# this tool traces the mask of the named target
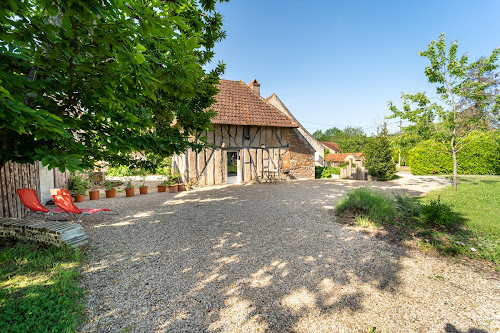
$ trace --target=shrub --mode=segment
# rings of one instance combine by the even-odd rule
[[[317,179],[321,178],[322,170],[323,172],[324,167],[319,166],[315,166],[315,178]]]
[[[394,175],[396,171],[396,167],[392,157],[393,153],[388,135],[387,129],[384,127],[378,134],[377,136],[370,138],[364,152],[366,159],[364,166],[367,168],[370,175],[377,177],[378,180],[390,180]]]
[[[497,157],[500,150],[500,130],[483,133],[477,132],[470,133],[464,140],[465,145],[457,154],[457,166],[459,174],[500,174],[500,158]],[[452,173],[452,155],[446,152],[442,144],[432,140],[427,140],[420,143],[409,152],[409,162],[412,173],[416,175],[429,174],[448,174]]]
[[[389,195],[366,188],[359,188],[350,191],[343,197],[335,208],[337,213],[349,212],[359,216],[366,217],[375,222],[390,222],[396,215],[396,211],[393,199]]]
[[[422,207],[421,215],[423,220],[428,224],[436,226],[447,226],[451,224],[452,220],[453,213],[450,205],[441,202],[439,196],[437,200],[430,200],[430,202]]]
[[[91,186],[92,185],[90,179],[84,179],[81,175],[73,174],[69,177],[68,182],[68,190],[73,194],[85,194],[85,193]]]
[[[338,167],[324,167],[316,166],[315,169],[315,177],[316,179],[321,178],[331,178],[332,175],[340,175],[340,168]]]
[[[402,219],[409,219],[419,217],[422,209],[421,205],[417,199],[413,197],[409,197],[406,193],[402,195],[397,193],[393,193],[398,217]]]
[[[332,175],[340,175],[340,168],[338,167],[325,167],[322,172],[321,174],[321,178],[331,178]]]

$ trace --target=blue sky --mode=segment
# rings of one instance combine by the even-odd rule
[[[232,0],[217,7],[224,17],[224,28],[227,32],[227,38],[216,46],[214,63],[221,59],[227,66],[223,79],[241,80],[248,84],[255,77],[261,85],[261,96],[266,97],[275,92],[295,116],[310,132],[335,126],[341,128],[348,126],[361,127],[369,134],[376,131],[376,126],[388,115],[387,100],[399,102],[401,92],[433,91],[432,86],[428,84],[423,70],[427,65],[426,58],[418,56],[418,51],[426,48],[430,41],[438,38],[441,33],[446,33],[447,42],[458,40],[460,53],[468,52],[471,60],[490,54],[493,49],[500,47],[500,1],[366,1]],[[396,120],[388,120],[392,132],[397,129]]]

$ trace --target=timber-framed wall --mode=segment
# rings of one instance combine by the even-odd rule
[[[239,152],[239,160],[237,164],[239,181],[246,182],[266,178],[266,172],[275,171],[280,172],[282,177],[284,170],[292,178],[314,177],[314,149],[297,138],[293,128],[261,126],[249,126],[222,124],[214,124],[214,131],[202,133],[198,137],[205,137],[208,144],[214,147],[198,152],[190,150],[183,154],[174,156],[173,160],[174,166],[183,175],[184,179],[192,184],[205,186],[227,184],[227,152]],[[296,158],[303,155],[307,161],[304,168],[304,158]]]

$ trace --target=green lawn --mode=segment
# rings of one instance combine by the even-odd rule
[[[17,242],[12,239],[0,238],[0,332],[75,332],[78,325],[83,318],[84,310],[83,293],[79,285],[82,256],[81,252],[68,247],[49,247],[35,243],[27,242]]]
[[[458,241],[466,244],[465,248],[469,251],[471,246],[479,250],[476,253],[481,257],[493,261],[498,265],[500,262],[500,176],[482,176],[464,175],[458,177],[458,188],[456,191],[450,186],[428,193],[423,199],[424,202],[429,199],[435,199],[439,197],[443,203],[448,203],[459,216],[460,227],[455,231],[456,240],[450,239],[454,242]]]
[[[434,249],[445,255],[454,256],[466,256],[477,259],[485,259],[492,262],[496,269],[500,269],[500,176],[459,176],[459,183],[457,192],[450,186],[427,193],[424,197],[412,198],[379,192],[366,188],[360,188],[349,191],[337,204],[335,209],[337,214],[362,227],[379,227],[383,225],[392,225],[396,227],[395,233],[402,239],[413,239],[423,250],[430,250]]]

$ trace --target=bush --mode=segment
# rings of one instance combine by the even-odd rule
[[[81,175],[73,174],[69,177],[68,182],[68,190],[69,190],[71,194],[85,194],[85,193],[92,185],[91,180],[89,179],[84,179]]]
[[[393,193],[398,217],[402,219],[409,219],[419,217],[421,213],[422,207],[417,198],[409,197],[406,193],[402,195],[397,193]]]
[[[325,167],[322,172],[321,174],[321,178],[331,178],[332,175],[340,175],[340,168],[336,167]]]
[[[378,180],[391,180],[396,171],[396,167],[392,157],[393,152],[386,128],[384,127],[377,136],[370,138],[364,152],[366,159],[364,166],[367,168],[370,175],[377,177]]]
[[[465,145],[457,154],[457,170],[459,174],[500,174],[500,158],[497,157],[500,150],[500,130],[483,133],[475,132],[470,133],[464,141]],[[432,140],[427,140],[420,143],[409,152],[409,162],[412,173],[416,175],[431,174],[449,174],[453,172],[452,155],[446,152],[442,144]]]
[[[336,212],[339,213],[349,212],[359,216],[366,217],[375,222],[390,222],[396,215],[396,211],[394,201],[389,195],[366,188],[359,188],[350,191],[342,198],[336,208]]]
[[[317,179],[321,178],[322,170],[323,172],[324,167],[319,166],[315,166],[315,178]]]
[[[451,224],[452,220],[453,213],[450,205],[441,202],[439,196],[437,200],[433,200],[431,199],[429,203],[423,206],[421,214],[423,220],[428,224],[436,226],[447,226]]]
[[[340,168],[338,167],[322,167],[316,166],[315,169],[315,178],[331,178],[332,175],[340,175]]]

